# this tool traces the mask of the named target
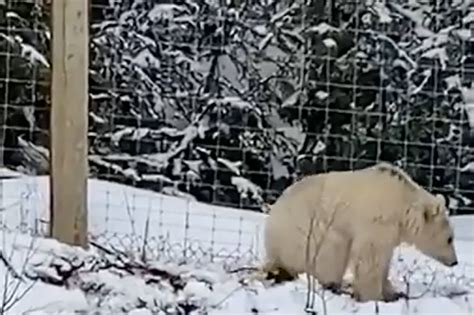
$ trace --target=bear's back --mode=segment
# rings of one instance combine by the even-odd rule
[[[343,210],[352,211],[356,208],[361,211],[367,210],[373,212],[375,208],[387,208],[391,203],[396,208],[405,203],[411,202],[413,198],[423,190],[405,173],[394,166],[387,163],[380,163],[371,167],[350,171],[334,171],[306,176],[286,188],[274,204],[271,211],[279,211],[275,209],[284,209],[284,211],[299,211],[298,208],[305,207],[313,207],[317,212],[321,205],[331,208],[339,208]]]
[[[419,186],[404,172],[388,163],[380,163],[373,166],[352,171],[334,171],[306,176],[288,187],[271,207],[270,216],[283,225],[288,224],[288,220],[300,225],[314,219],[335,221],[335,227],[345,229],[352,225],[362,225],[373,220],[382,218],[382,220],[395,222],[400,219],[401,215],[420,194],[429,194]]]
[[[375,166],[358,170],[348,173],[341,172],[327,173],[332,175],[327,176],[323,196],[330,198],[332,203],[328,208],[332,211],[336,210],[340,212],[336,221],[338,222],[341,227],[354,226],[363,226],[370,222],[379,219],[389,223],[397,224],[397,222],[406,210],[421,194],[427,193],[414,182],[405,173],[398,173],[396,168],[387,168]]]

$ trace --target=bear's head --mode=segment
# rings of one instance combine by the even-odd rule
[[[414,209],[418,218],[417,230],[413,235],[412,243],[423,253],[428,256],[449,267],[455,266],[458,262],[453,240],[454,236],[453,229],[449,221],[448,215],[445,206],[445,200],[443,196],[439,194],[435,196],[429,195],[429,197],[417,203],[417,209]]]

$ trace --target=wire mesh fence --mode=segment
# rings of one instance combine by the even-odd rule
[[[163,195],[102,181],[91,180],[89,184],[89,238],[91,243],[116,250],[141,259],[157,259],[161,261],[178,263],[191,262],[199,264],[212,263],[221,263],[228,267],[253,263],[262,257],[263,224],[264,215],[256,212],[244,212],[234,209],[195,202],[189,199]],[[49,236],[49,190],[47,177],[31,177],[17,176],[2,183],[3,196],[0,228],[8,231],[25,233],[36,236]]]
[[[49,32],[49,12],[45,3],[40,0],[33,0],[11,1],[0,1],[0,117],[1,121],[0,136],[0,175],[1,225],[13,229],[40,235],[44,223],[40,219],[40,213],[49,210],[43,208],[48,200],[38,195],[38,188],[30,182],[24,181],[20,188],[9,185],[9,181],[20,174],[35,175],[43,175],[48,173],[49,163],[49,89],[50,85],[49,74],[50,69],[49,56],[50,39]]]
[[[47,174],[48,166],[47,160],[49,107],[48,98],[49,83],[48,73],[49,69],[48,54],[49,45],[48,30],[49,17],[46,11],[42,9],[41,1],[7,1],[0,6],[0,97],[2,124],[0,139],[0,148],[2,165],[7,165],[32,174]]]
[[[284,188],[301,175],[330,170],[359,168],[383,160],[399,164],[428,190],[449,196],[452,212],[463,213],[470,209],[470,125],[469,94],[471,82],[468,61],[472,53],[470,29],[471,5],[460,3],[448,11],[445,3],[413,4],[401,1],[379,2],[302,2],[232,1],[228,3],[206,2],[169,3],[156,1],[130,2],[122,1],[110,6],[97,3],[93,6],[92,63],[93,78],[91,92],[96,115],[93,124],[94,133],[91,137],[91,159],[96,176],[160,191],[186,193],[203,202],[257,210],[263,202],[272,202]]]
[[[324,171],[361,168],[382,160],[398,164],[430,191],[446,195],[452,214],[472,213],[473,145],[473,101],[474,9],[468,2],[452,1],[267,1],[118,1],[92,0],[90,14],[90,50],[89,161],[91,177],[126,185],[121,187],[94,181],[88,189],[92,239],[140,248],[147,253],[155,251],[179,253],[179,257],[256,257],[263,215],[258,213],[264,203],[272,203],[284,188],[301,176]],[[49,7],[45,1],[0,1],[0,65],[0,87],[3,121],[2,136],[5,166],[33,174],[47,174],[48,88]],[[256,210],[235,213],[226,207]],[[34,189],[45,190],[35,179]],[[223,250],[218,242],[230,242]]]

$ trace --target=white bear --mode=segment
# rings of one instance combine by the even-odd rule
[[[266,258],[264,270],[270,272],[281,270],[294,277],[303,272],[307,272],[315,277],[323,287],[334,291],[340,289],[350,259],[354,275],[352,286],[354,299],[362,302],[371,300],[394,301],[402,295],[394,290],[388,278],[389,267],[394,249],[403,242],[413,245],[426,255],[447,266],[456,266],[457,257],[453,243],[454,234],[446,212],[444,196],[440,195],[433,195],[417,184],[403,170],[388,163],[380,163],[373,166],[353,171],[336,171],[308,176],[289,186],[269,209],[264,231]]]

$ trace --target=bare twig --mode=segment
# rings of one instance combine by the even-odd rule
[[[24,281],[23,279],[14,268],[4,255],[2,251],[0,249],[0,261],[4,264],[8,271],[9,272],[13,275],[14,278],[19,280]]]
[[[36,283],[36,281],[31,281],[28,284],[22,276],[25,272],[26,268],[35,252],[34,247],[35,238],[32,238],[31,240],[24,258],[20,272],[16,270],[11,262],[15,253],[15,246],[17,239],[17,232],[13,239],[12,249],[8,259],[1,250],[0,253],[0,259],[7,269],[4,278],[3,292],[0,303],[0,315],[4,314],[10,310],[29,293]],[[6,248],[6,231],[3,229],[3,248]],[[8,275],[12,275],[13,279],[11,282]],[[22,285],[26,285],[26,288],[22,289]]]
[[[256,267],[241,267],[239,268],[233,269],[227,272],[231,274],[233,273],[236,273],[244,271],[257,271],[260,269]]]
[[[141,255],[141,257],[142,261],[146,261],[147,257],[146,253],[147,253],[148,238],[149,234],[150,216],[151,206],[149,203],[147,214],[147,218],[145,223],[142,248]]]
[[[329,221],[324,225],[324,229],[318,230],[317,232],[319,236],[319,242],[315,245],[314,249],[313,257],[309,257],[312,246],[311,245],[311,239],[314,238],[313,231],[315,223],[321,226],[319,220],[323,219],[321,217],[316,220],[316,213],[313,209],[306,241],[306,275],[308,283],[307,301],[306,304],[305,311],[312,314],[315,314],[314,308],[315,292],[314,293],[315,281],[314,276],[311,276],[308,271],[310,270],[314,271],[316,267],[316,261],[323,243],[329,230],[333,224],[335,219],[336,214],[341,207],[345,207],[347,205],[344,203],[335,207],[334,211],[332,211]],[[325,289],[323,287],[321,296],[323,311],[325,315],[327,314],[327,307],[326,302],[324,298],[324,293]],[[325,204],[320,200],[323,208],[322,211],[324,211]],[[321,188],[321,192],[325,189]],[[309,260],[312,263],[308,263]]]
[[[308,266],[308,263],[310,255],[311,242],[312,234],[312,230],[314,226],[315,219],[313,215],[310,222],[310,227],[308,233],[306,241],[306,256],[305,254],[307,265],[307,270],[306,275],[307,283],[307,287],[306,302],[305,311],[309,313],[314,312],[314,279],[308,271],[308,267],[313,269],[314,260],[314,256],[311,261],[312,263],[311,267]]]

